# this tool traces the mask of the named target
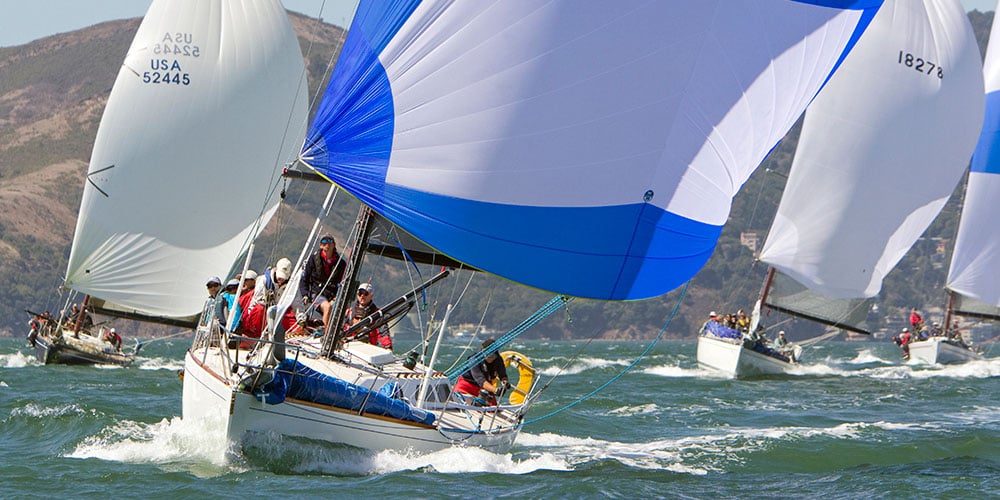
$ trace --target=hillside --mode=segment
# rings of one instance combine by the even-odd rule
[[[93,141],[111,85],[140,20],[134,19],[105,23],[16,47],[0,48],[0,273],[9,282],[0,300],[0,335],[22,335],[27,318],[24,309],[57,311],[61,302],[58,290],[66,263]],[[777,147],[737,195],[729,221],[709,264],[693,279],[680,308],[665,336],[689,339],[709,309],[731,311],[749,307],[756,298],[765,268],[754,264],[752,251],[740,244],[740,233],[752,231],[765,235],[774,214],[797,141],[798,125]],[[666,322],[682,291],[678,290],[661,297],[627,304],[579,300],[532,332],[558,337],[570,335],[569,322],[574,335],[601,338],[652,338]],[[937,238],[951,239],[957,229],[957,193],[926,235],[888,278],[880,301],[891,318],[914,306],[927,309],[943,303],[943,282],[951,246],[939,254]],[[508,329],[548,300],[552,295],[522,287],[494,277],[478,276],[463,299],[484,307],[465,307],[452,323],[479,323],[481,308],[487,308],[486,326]],[[282,210],[258,246],[264,256],[253,265],[259,269],[277,255],[296,255],[301,235],[306,231],[326,187],[291,182],[288,187],[288,208]],[[292,13],[309,72],[311,96],[319,88],[344,34],[341,29]],[[342,242],[357,209],[346,196],[339,203],[328,225],[345,229],[337,238]],[[992,13],[969,13],[983,52],[992,20]],[[144,336],[163,332],[157,326],[128,325]],[[386,271],[385,283],[403,285],[406,277]],[[802,338],[820,326],[801,322]]]

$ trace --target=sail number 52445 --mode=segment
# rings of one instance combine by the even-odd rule
[[[905,66],[910,67],[925,74],[937,76],[939,79],[943,79],[943,68],[932,62],[926,60],[913,54],[900,50],[899,52],[898,63]]]
[[[158,83],[167,84],[190,85],[190,75],[187,73],[176,73],[155,71],[151,72],[148,71],[143,73],[143,82],[149,84],[155,84]]]

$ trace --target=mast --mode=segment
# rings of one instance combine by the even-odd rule
[[[324,333],[324,340],[321,355],[328,358],[334,351],[338,349],[343,338],[343,332],[341,326],[344,322],[348,301],[353,298],[353,292],[358,285],[358,274],[364,259],[365,247],[372,230],[372,210],[366,205],[361,206],[356,223],[357,235],[347,263],[347,268],[333,305],[334,309],[331,316],[331,322],[327,325],[327,329]]]
[[[955,291],[948,289],[948,295],[947,304],[945,312],[943,331],[945,337],[951,337],[951,319],[953,315],[954,301]]]

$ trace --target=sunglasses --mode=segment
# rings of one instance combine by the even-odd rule
[[[359,296],[365,296],[369,294],[370,293],[364,290],[359,290],[358,293]]]
[[[322,244],[329,244],[334,243],[334,240],[330,239],[324,239],[320,240],[321,245]]]

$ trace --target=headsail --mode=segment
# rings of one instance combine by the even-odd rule
[[[95,142],[65,281],[73,289],[104,300],[105,307],[151,317],[176,318],[198,315],[206,295],[203,285],[207,277],[224,273],[275,210],[278,199],[271,192],[282,162],[292,159],[304,136],[307,96],[301,50],[286,13],[277,0],[154,0],[136,34],[111,93]]]
[[[973,156],[961,219],[946,286],[955,293],[954,311],[966,314],[1000,319],[1000,282],[997,278],[997,271],[1000,267],[1000,231],[996,230],[996,220],[1000,198],[1000,29],[995,16],[984,66],[986,101],[986,113],[979,142]]]
[[[957,0],[887,1],[844,63],[808,109],[785,192],[759,259],[780,271],[766,295],[768,305],[863,332],[867,309],[858,309],[863,300],[878,295],[884,278],[938,214],[959,180],[973,148],[983,119],[982,66],[979,50],[967,16]]]
[[[581,0],[559,0],[544,2],[361,2],[336,68],[301,155],[306,163],[424,242],[468,265],[541,289],[599,299],[639,299],[668,292],[697,272],[711,255],[734,196],[756,166],[789,129],[868,24],[882,1],[788,1],[726,2],[703,0],[634,3]]]

